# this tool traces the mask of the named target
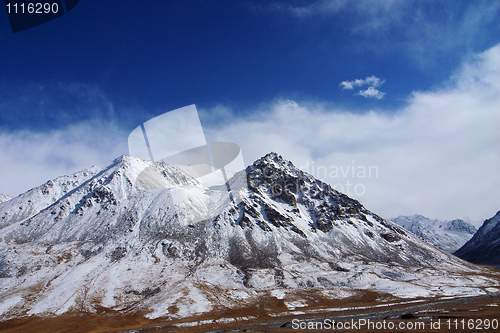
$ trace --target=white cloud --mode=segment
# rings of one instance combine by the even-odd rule
[[[361,90],[358,94],[366,98],[374,98],[381,99],[386,94],[382,92],[381,92],[375,88],[371,87],[370,87],[365,90]]]
[[[473,219],[484,219],[492,216],[499,210],[500,194],[500,152],[498,148],[500,137],[498,126],[500,122],[500,44],[474,58],[463,66],[443,88],[425,92],[416,92],[409,98],[407,106],[395,112],[380,112],[354,113],[325,106],[319,103],[298,103],[298,107],[288,102],[276,102],[254,111],[252,118],[236,120],[232,123],[207,132],[210,140],[235,142],[241,146],[246,161],[250,162],[273,150],[314,174],[361,201],[368,208],[385,217],[418,213],[434,218],[454,218],[468,216]],[[355,167],[356,173],[338,177],[333,172],[334,167],[340,168]],[[359,166],[367,168],[372,165],[378,172],[378,177],[373,169],[372,176],[363,178],[357,172]],[[356,194],[354,185],[358,185]]]
[[[340,86],[344,87],[343,88],[343,89],[352,90],[354,87],[354,83],[350,81],[344,81],[340,83]]]
[[[93,165],[109,164],[116,157],[128,153],[127,142],[127,133],[111,125],[104,126],[96,122],[85,122],[47,133],[24,131],[5,133],[0,133],[0,168],[2,176],[0,180],[0,193],[15,196],[58,176],[72,173],[89,167]]]
[[[370,76],[372,77],[368,77],[364,80],[366,84],[370,85],[374,87],[377,87],[382,85],[385,81],[386,80],[382,80],[374,76]]]
[[[380,79],[375,76],[371,76],[364,79],[357,79],[353,81],[344,81],[340,83],[340,87],[341,86],[345,89],[351,90],[355,87],[360,87],[364,85],[369,85],[375,87],[381,86],[385,81]]]
[[[363,96],[367,98],[374,98],[381,99],[386,94],[374,88],[380,86],[386,81],[374,76],[371,76],[364,79],[357,79],[353,81],[344,81],[339,84],[344,89],[351,90],[355,87],[360,87],[364,85],[371,85],[365,90],[360,90],[357,95]]]

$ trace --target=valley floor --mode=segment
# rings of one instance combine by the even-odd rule
[[[129,315],[110,312],[104,312],[100,314],[68,314],[56,317],[16,319],[0,323],[0,332],[48,332],[93,332],[120,332],[135,333],[158,332],[294,332],[307,331],[322,332],[333,331],[372,332],[401,331],[400,327],[405,327],[404,332],[461,332],[498,331],[500,318],[500,294],[492,296],[461,297],[436,299],[400,300],[389,299],[374,304],[384,296],[373,292],[366,292],[353,298],[338,301],[315,308],[284,312],[277,316],[264,315],[262,307],[239,309],[241,310],[207,314],[198,318],[192,318],[179,321],[149,320],[139,315]],[[352,329],[339,329],[338,321],[347,326],[357,323]],[[333,320],[338,327],[332,329]],[[271,305],[266,301],[264,307]],[[366,326],[360,327],[361,322]],[[395,328],[389,329],[392,324]]]

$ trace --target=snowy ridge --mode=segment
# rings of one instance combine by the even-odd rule
[[[27,191],[27,192],[0,204],[0,227],[2,228],[17,222],[20,222],[33,216],[42,210],[53,204],[61,197],[87,181],[101,171],[100,168],[93,167],[69,176],[64,176],[48,181],[44,184]]]
[[[399,216],[390,220],[401,226],[434,245],[435,245],[451,253],[454,252],[465,244],[474,234],[477,231],[475,227],[469,223],[461,219],[457,219],[450,221],[442,221],[440,220],[427,218],[421,215],[416,214],[412,216]]]
[[[119,311],[141,313],[149,317],[183,318],[212,311],[249,306],[270,298],[278,300],[289,310],[314,304],[315,300],[347,297],[361,290],[372,290],[405,298],[481,294],[498,291],[499,281],[478,267],[467,263],[424,241],[397,225],[370,212],[359,203],[298,169],[275,153],[270,153],[230,179],[233,189],[245,179],[249,187],[233,190],[233,202],[215,188],[205,189],[175,166],[123,156],[107,167],[93,168],[54,180],[0,205],[0,216],[5,216],[0,233],[0,315],[3,319],[23,315],[61,314],[70,311],[96,312],[103,308]],[[300,296],[304,290],[312,297]]]
[[[454,253],[457,256],[468,261],[479,264],[500,265],[500,210],[492,218],[485,220],[483,224],[472,238],[462,247]]]
[[[11,199],[12,197],[0,193],[0,203],[2,203]]]

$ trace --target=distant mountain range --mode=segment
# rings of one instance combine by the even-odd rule
[[[463,259],[477,264],[500,265],[500,210],[492,218],[485,220],[483,224],[471,239],[457,251],[453,254]]]
[[[274,316],[296,310],[317,309],[318,305],[331,300],[360,295],[364,292],[380,295],[382,299],[474,295],[494,292],[500,281],[489,269],[468,263],[434,246],[394,223],[371,212],[358,202],[301,170],[275,153],[269,153],[229,179],[231,196],[226,195],[226,188],[205,188],[195,179],[176,166],[124,156],[116,159],[108,166],[94,167],[69,175],[59,177],[0,204],[0,320],[22,316],[59,315],[65,313],[135,313],[151,318],[179,319],[203,314],[208,318],[219,317],[222,310],[255,309],[255,315]],[[238,186],[245,181],[248,187]]]
[[[401,226],[427,241],[451,253],[453,253],[465,244],[474,234],[477,230],[473,225],[461,219],[457,219],[450,221],[444,221],[435,219],[431,219],[418,214],[411,216],[399,216],[390,220]]]

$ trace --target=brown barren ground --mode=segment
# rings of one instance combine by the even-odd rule
[[[327,319],[339,321],[357,321],[361,318],[369,319],[373,322],[392,322],[397,326],[400,322],[411,323],[424,322],[426,330],[403,330],[407,332],[444,332],[461,331],[468,332],[499,331],[500,327],[496,330],[475,329],[467,329],[467,324],[470,319],[476,320],[495,319],[500,321],[500,296],[439,300],[422,300],[422,303],[408,303],[391,300],[387,302],[377,302],[381,296],[387,296],[371,292],[366,292],[356,297],[343,300],[332,301],[322,304],[324,309],[355,307],[367,307],[363,309],[355,309],[339,311],[331,310],[321,310],[320,303],[313,307],[301,308],[297,310],[310,313],[294,315],[285,307],[279,316],[270,316],[267,312],[270,306],[280,307],[276,300],[266,299],[254,306],[233,310],[213,312],[199,317],[173,321],[162,319],[149,320],[140,315],[126,315],[109,311],[98,314],[67,314],[55,317],[33,317],[10,320],[0,323],[0,332],[35,332],[39,333],[78,332],[189,332],[291,332],[303,331],[328,332],[334,331],[322,329],[306,330],[293,329],[292,320],[296,319],[306,322],[321,322]],[[243,320],[226,323],[209,323],[191,326],[198,321],[208,321],[214,318],[240,318],[249,316],[258,317],[252,320]],[[458,319],[458,328],[461,328],[460,320],[465,319],[466,330],[455,330],[454,319]],[[441,329],[430,329],[431,320],[434,323],[441,319]],[[375,330],[357,329],[355,330],[334,330],[337,331],[373,332]],[[398,304],[386,306],[373,306],[383,304]],[[448,328],[448,320],[451,320],[451,329]],[[187,326],[179,327],[182,323]]]

